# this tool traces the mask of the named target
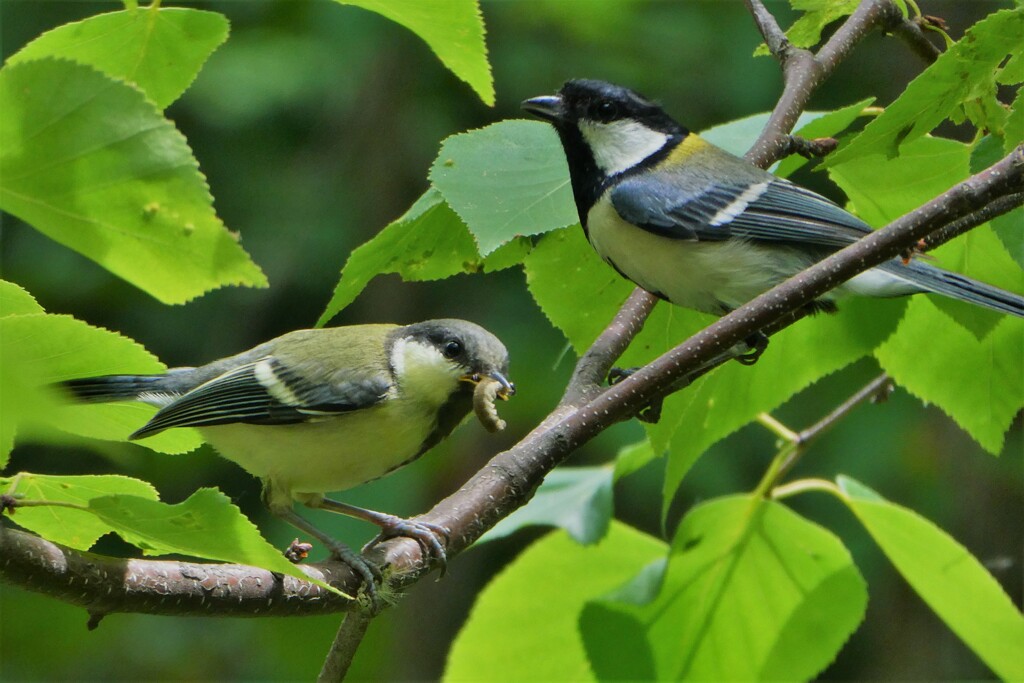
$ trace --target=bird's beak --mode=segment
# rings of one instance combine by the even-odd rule
[[[502,373],[493,370],[488,376],[500,383],[502,387],[497,396],[503,400],[507,400],[516,393],[515,385],[506,378]]]
[[[501,389],[497,392],[497,397],[503,400],[507,400],[516,393],[515,385],[511,382],[501,373],[497,371],[491,371],[486,374],[486,376],[496,381],[501,385]],[[477,373],[470,373],[472,374],[463,375],[460,379],[469,383],[476,385],[483,379],[484,375]]]
[[[525,110],[541,118],[551,121],[560,121],[564,119],[565,113],[563,106],[563,99],[558,95],[549,95],[536,97],[526,100],[521,103],[521,107]]]

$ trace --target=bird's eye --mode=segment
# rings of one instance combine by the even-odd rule
[[[610,121],[616,119],[619,115],[619,108],[616,102],[608,100],[605,100],[598,102],[594,108],[594,113],[597,119],[603,121]]]
[[[450,340],[443,346],[443,355],[449,359],[453,359],[457,357],[463,352],[463,344],[457,340]]]

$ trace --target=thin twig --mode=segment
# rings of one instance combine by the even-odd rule
[[[657,298],[640,288],[636,288],[625,301],[611,322],[578,361],[567,389],[562,400],[562,405],[577,405],[585,402],[594,396],[600,389],[612,366],[642,329],[647,317],[657,302]]]
[[[771,54],[781,61],[789,43],[783,31],[772,13],[768,11],[761,0],[744,0]]]
[[[367,612],[360,610],[353,610],[345,616],[339,628],[317,679],[318,683],[335,683],[344,680],[354,658],[355,654],[365,635],[369,624],[372,618]]]
[[[922,251],[929,251],[978,226],[1024,205],[1024,192],[1019,192],[998,198],[984,207],[952,222],[933,232],[921,240],[918,249]]]
[[[794,442],[797,446],[781,463],[776,474],[775,481],[779,481],[799,460],[813,441],[848,415],[858,406],[867,401],[878,401],[887,396],[892,391],[893,385],[892,380],[887,374],[883,373],[864,386],[827,415],[809,427],[796,434]]]
[[[745,156],[751,162],[765,168],[786,150],[786,138],[805,108],[812,94],[859,42],[878,26],[889,20],[892,12],[898,12],[889,0],[864,0],[815,55],[807,50],[795,48],[785,42],[779,51],[772,51],[783,68],[784,84],[783,91],[759,138]],[[759,0],[746,0],[760,31],[767,41],[770,34],[774,36],[778,26],[773,17],[769,23],[764,15],[768,13]]]
[[[904,17],[898,12],[894,12],[884,27],[885,31],[898,37],[906,43],[909,48],[923,60],[929,64],[935,61],[942,53],[939,47],[930,41],[918,22]]]

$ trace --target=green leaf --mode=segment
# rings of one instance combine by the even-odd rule
[[[75,62],[41,59],[3,67],[0,75],[0,206],[52,238],[90,258],[165,303],[181,303],[214,288],[230,284],[266,286],[266,279],[215,215],[207,186],[183,137],[137,89]]]
[[[566,467],[553,470],[546,478],[527,505],[514,512],[499,523],[482,537],[479,542],[485,542],[505,537],[524,527],[536,525],[556,526],[565,529],[576,542],[585,545],[595,543],[605,535],[613,515],[612,472],[611,467]]]
[[[1004,153],[1009,154],[1016,146],[1024,141],[1024,87],[1019,88],[1010,113],[1008,116],[1004,129]],[[1024,64],[1024,59],[1020,59],[1021,63]]]
[[[826,160],[826,166],[834,166],[866,155],[879,154],[894,156],[902,146],[917,139],[931,131],[945,119],[961,120],[961,107],[967,106],[967,114],[978,127],[1001,131],[1005,122],[1005,112],[996,99],[996,71],[1009,54],[1015,54],[1024,42],[1024,7],[1012,10],[1004,10],[993,13],[970,28],[965,35],[908,85],[902,94],[877,118],[869,123],[861,134]]]
[[[138,343],[111,331],[91,326],[84,322],[64,315],[34,314],[0,318],[0,364],[4,369],[0,385],[5,396],[16,396],[33,409],[19,409],[18,421],[30,421],[36,426],[46,425],[70,434],[108,440],[123,440],[152,416],[156,409],[138,404],[60,404],[50,385],[69,379],[112,374],[150,374],[163,372],[166,367]],[[191,428],[167,431],[144,441],[145,445],[160,452],[177,453],[192,450],[203,442]],[[33,436],[48,438],[45,432],[33,432]]]
[[[348,258],[332,297],[316,325],[322,326],[356,298],[376,275],[395,272],[407,281],[422,281],[443,279],[457,274],[496,270],[519,263],[529,246],[525,243],[517,241],[492,254],[489,259],[482,259],[465,225],[436,190],[430,189],[402,216],[386,227],[372,239],[355,249]]]
[[[98,497],[125,494],[153,501],[159,500],[157,492],[148,482],[120,475],[99,475],[57,476],[21,473],[11,477],[0,478],[0,491],[18,495],[22,502],[53,502],[88,507],[90,501]],[[80,550],[89,550],[101,536],[117,529],[87,510],[57,506],[20,507],[9,517],[19,525],[53,542]]]
[[[173,505],[130,495],[113,495],[91,499],[87,507],[126,541],[142,549],[145,555],[182,554],[225,562],[250,565],[326,585],[314,579],[284,557],[281,551],[268,543],[248,518],[220,490],[205,488],[197,491],[184,501]]]
[[[583,353],[606,326],[634,286],[620,276],[597,256],[577,225],[544,235],[523,262],[528,289],[542,311],[555,327],[563,333],[578,354]],[[580,305],[581,300],[588,303],[584,306]]]
[[[493,78],[488,60],[483,19],[477,0],[336,0],[342,4],[356,6],[375,12],[405,27],[423,39],[446,67],[462,80],[471,86],[485,104],[493,106],[495,102]]]
[[[705,502],[691,510],[683,520],[674,540],[659,595],[649,604],[602,601],[605,608],[619,613],[618,629],[643,633],[652,654],[656,680],[809,680],[828,665],[864,617],[867,597],[865,585],[846,548],[834,535],[775,502],[744,496],[734,496]],[[603,625],[584,616],[581,625],[586,643],[591,641],[587,634]]]
[[[981,341],[956,323],[926,298],[916,296],[907,308],[905,316],[896,333],[875,351],[881,367],[909,392],[926,402],[935,404],[950,416],[984,448],[996,456],[1002,450],[1005,434],[1016,414],[1024,405],[1024,319],[1005,315]]]
[[[639,442],[622,447],[617,453],[614,465],[614,482],[639,470],[662,455],[654,450],[648,438]]]
[[[430,179],[449,204],[465,222],[484,255],[518,236],[542,234],[578,222],[564,153],[551,126],[540,122],[515,120],[497,123],[485,128],[452,136],[445,140],[430,172]]]
[[[968,177],[971,149],[957,141],[926,137],[904,145],[899,157],[887,160],[878,157],[862,158],[828,169],[831,177],[846,193],[859,216],[872,225],[881,226],[920,206]],[[1024,284],[1024,273],[992,235],[988,228],[978,228],[928,254],[936,265],[1005,289],[1021,291]],[[981,337],[1000,321],[1002,315],[980,307],[935,296],[938,306]]]
[[[883,499],[876,493],[849,478],[839,477],[837,482],[845,494],[844,500],[897,569],[923,600],[978,656],[1003,681],[1024,681],[1024,617],[999,584],[970,552],[934,524],[912,511]]]
[[[482,591],[450,650],[443,681],[544,681],[593,680],[577,626],[578,616],[587,600],[606,593],[667,552],[665,543],[614,521],[605,539],[593,546],[579,546],[563,532],[552,533],[532,545],[509,565]],[[543,653],[543,656],[524,656],[528,653]],[[549,580],[561,576],[565,580]]]
[[[209,55],[227,39],[229,27],[227,19],[222,14],[186,8],[161,8],[152,6],[144,11],[132,10],[107,13],[60,26],[39,36],[6,61],[9,65],[47,57],[65,58],[94,67],[110,76],[131,82],[143,90],[160,109],[164,109],[181,95],[193,81]]]
[[[33,296],[16,284],[0,279],[0,318],[12,315],[43,313],[44,309],[40,306]]]
[[[882,300],[850,297],[839,301],[840,312],[836,315],[822,315],[803,320],[773,336],[767,350],[754,367],[729,362],[666,401],[659,424],[645,426],[656,452],[668,451],[663,506],[665,514],[678,488],[696,460],[711,446],[753,420],[762,412],[771,412],[795,395],[820,379],[868,355],[893,332],[904,305],[903,300]]]

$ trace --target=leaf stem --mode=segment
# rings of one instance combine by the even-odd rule
[[[777,500],[783,499],[789,497],[802,493],[813,491],[827,492],[842,498],[844,494],[834,482],[818,478],[809,478],[794,481],[774,488],[771,493],[771,498]]]
[[[761,412],[756,419],[760,424],[780,438],[788,442],[797,442],[799,439],[799,434],[790,429],[767,412]]]
[[[804,454],[812,442],[847,416],[858,406],[867,400],[881,400],[889,395],[893,386],[892,381],[887,374],[883,373],[869,382],[825,416],[807,428],[797,433],[793,432],[765,412],[756,418],[764,426],[786,440],[785,444],[779,449],[755,490],[755,494],[765,496],[788,473]]]

